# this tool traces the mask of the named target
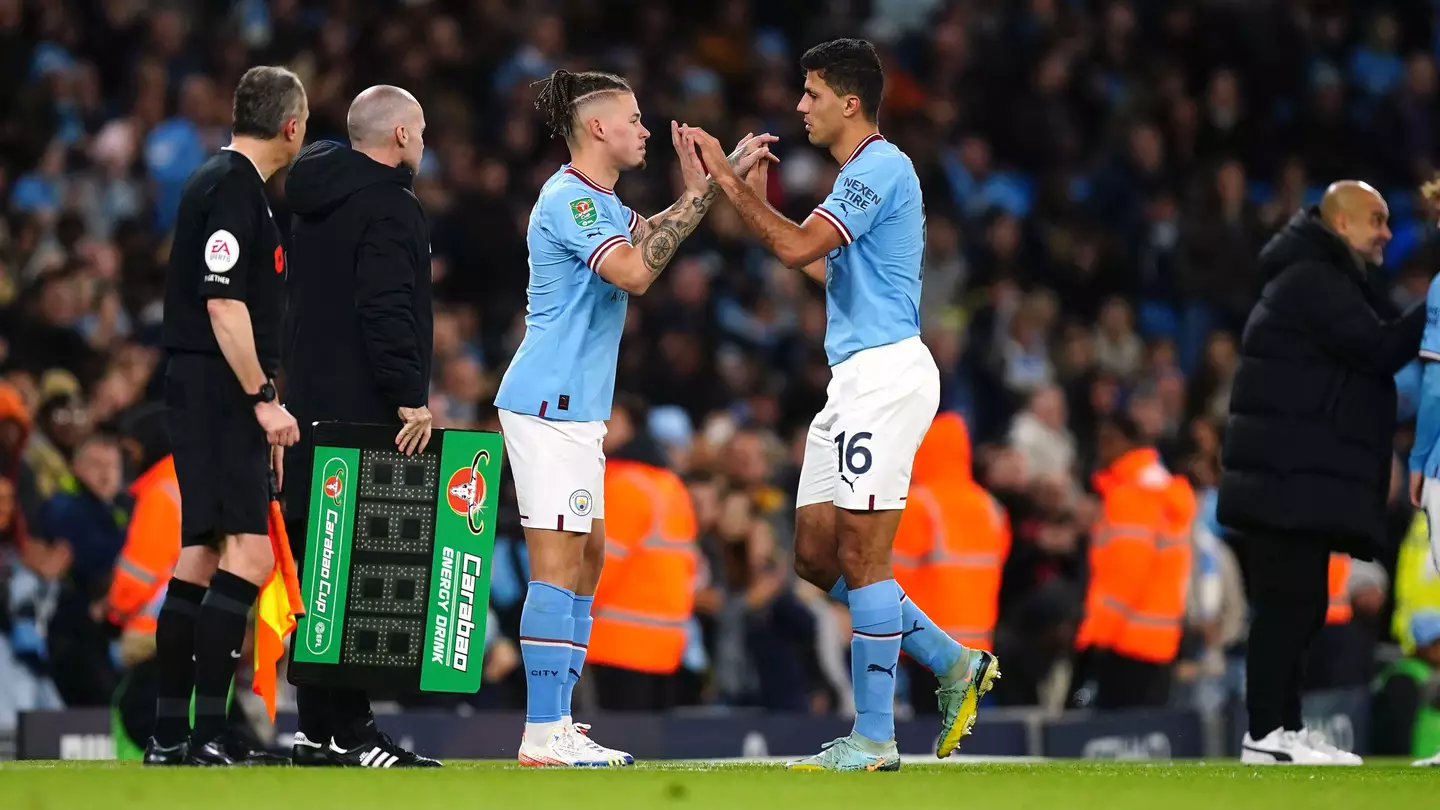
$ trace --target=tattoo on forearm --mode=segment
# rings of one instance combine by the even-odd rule
[[[708,211],[720,192],[720,186],[712,177],[705,193],[699,196],[694,196],[688,193],[666,210],[647,219],[642,219],[631,233],[631,242],[641,250],[643,259],[652,276],[658,276],[668,265],[683,240],[691,234]],[[748,147],[739,146],[727,158],[730,168],[735,169],[748,151]]]
[[[718,188],[713,184],[702,196],[687,194],[668,209],[650,220],[644,227],[644,234],[636,242],[642,253],[643,260],[653,276],[658,276],[670,262],[682,241],[692,233],[711,206],[718,193]]]

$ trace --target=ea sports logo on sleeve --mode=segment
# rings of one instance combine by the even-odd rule
[[[206,242],[204,260],[207,268],[213,273],[225,273],[232,269],[239,261],[239,246],[237,238],[227,230],[221,229],[213,233]]]
[[[487,450],[480,450],[475,456],[471,466],[457,469],[451,476],[446,487],[448,505],[455,514],[466,518],[467,527],[472,534],[480,535],[484,530],[483,511],[487,494],[482,468],[488,466],[491,457]]]

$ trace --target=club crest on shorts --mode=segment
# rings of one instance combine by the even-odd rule
[[[575,490],[570,497],[569,504],[571,511],[578,516],[584,517],[590,514],[593,506],[593,500],[591,494],[585,489]]]
[[[491,457],[487,450],[477,452],[470,466],[458,469],[451,476],[447,484],[447,501],[453,512],[466,518],[468,531],[479,536],[483,531],[484,523],[482,514],[487,494],[482,468],[488,466]]]

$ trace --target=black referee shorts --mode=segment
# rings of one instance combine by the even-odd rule
[[[223,357],[198,354],[172,354],[166,367],[165,392],[170,434],[182,504],[182,547],[203,546],[219,547],[219,542],[227,535],[245,534],[268,535],[270,450],[266,436],[232,370]]]

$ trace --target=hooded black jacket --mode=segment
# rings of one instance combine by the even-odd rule
[[[387,167],[352,149],[322,141],[304,149],[290,170],[286,183],[287,200],[295,216],[290,257],[292,272],[287,288],[287,319],[284,348],[288,407],[308,419],[398,423],[396,408],[427,405],[433,337],[428,223],[414,192],[410,169]]]
[[[1418,304],[1394,321],[1376,314],[1392,310],[1366,282],[1365,274],[1344,241],[1325,226],[1314,208],[1299,212],[1262,250],[1259,264],[1265,287],[1246,324],[1230,405],[1231,417],[1223,449],[1217,517],[1224,527],[1243,533],[1299,535],[1362,559],[1372,559],[1383,543],[1396,423],[1395,373],[1416,356],[1426,316]]]
[[[283,351],[285,403],[301,426],[301,444],[287,453],[286,481],[309,480],[309,426],[318,420],[401,426],[396,408],[428,405],[433,339],[429,227],[421,205],[412,190],[413,174],[408,168],[386,166],[353,149],[322,141],[305,148],[290,169],[284,189],[294,215]],[[304,486],[288,486],[289,494],[306,491]]]

